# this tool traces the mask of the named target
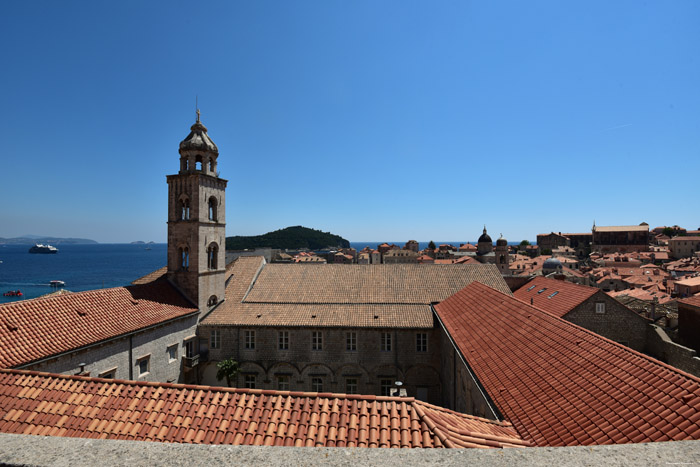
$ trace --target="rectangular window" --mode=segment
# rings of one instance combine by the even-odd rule
[[[391,351],[392,349],[391,334],[390,332],[382,332],[381,334],[380,349],[382,351]]]
[[[279,350],[288,350],[289,348],[289,331],[280,331],[279,334]]]
[[[255,349],[255,331],[251,330],[247,330],[245,331],[244,332],[244,337],[245,349]]]
[[[323,392],[323,379],[319,377],[316,377],[312,378],[312,392]]]
[[[393,380],[391,379],[381,379],[380,382],[380,391],[381,389],[380,395],[383,396],[389,396],[390,394],[391,389],[393,385]]]
[[[244,384],[245,388],[251,389],[255,389],[256,387],[256,375],[252,374],[248,374],[244,376]]]
[[[114,379],[116,376],[117,367],[112,369],[108,370],[99,374],[98,377],[108,379]]]
[[[289,376],[284,375],[281,375],[277,376],[277,389],[281,391],[288,391],[289,389]]]
[[[353,331],[354,332],[346,332],[346,350],[349,351],[356,351],[357,349],[357,333]]]
[[[150,370],[150,355],[141,358],[137,360],[137,363],[139,371],[139,377],[148,374]]]
[[[220,330],[216,329],[211,330],[210,341],[210,348],[213,349],[220,349],[221,347],[221,335]]]
[[[596,302],[596,313],[600,314],[604,314],[605,312],[605,303],[603,302]]]
[[[323,346],[323,339],[322,332],[318,331],[314,331],[313,333],[312,331],[312,350],[318,350],[318,351],[322,350]]]
[[[417,333],[416,336],[416,351],[419,352],[427,352],[428,346],[428,337],[427,333]]]
[[[357,378],[347,378],[346,381],[346,393],[349,394],[357,394],[358,392],[358,382]]]
[[[168,354],[169,362],[172,362],[178,359],[178,344],[170,345],[167,349]]]
[[[193,358],[195,354],[195,338],[193,337],[184,341],[185,355],[186,358]]]

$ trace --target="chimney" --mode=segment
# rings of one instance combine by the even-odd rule
[[[655,320],[655,316],[656,306],[658,302],[658,298],[656,297],[655,296],[651,303],[650,318],[652,321],[653,323]]]
[[[531,303],[529,304],[534,305],[534,299],[535,298],[531,297]]]

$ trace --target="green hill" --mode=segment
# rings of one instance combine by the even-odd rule
[[[329,247],[340,247],[349,248],[349,241],[337,235],[321,231],[300,226],[294,226],[257,236],[235,236],[226,238],[226,250],[238,250],[267,247],[281,249],[296,249],[307,248],[313,250]]]

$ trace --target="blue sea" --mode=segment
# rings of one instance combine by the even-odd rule
[[[48,284],[52,280],[64,280],[66,290],[79,291],[128,285],[132,281],[166,265],[167,261],[167,244],[79,244],[58,244],[59,253],[55,254],[31,254],[27,252],[32,245],[0,245],[0,303],[38,297],[56,291]],[[23,297],[7,297],[1,295],[5,292],[18,289],[23,293]]]

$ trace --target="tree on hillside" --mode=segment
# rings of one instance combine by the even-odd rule
[[[531,245],[531,243],[527,240],[522,240],[520,243],[520,247],[524,248],[525,247]]]
[[[428,248],[435,251],[436,247],[435,243],[431,240],[428,245]]]
[[[238,362],[231,358],[223,360],[217,363],[217,372],[216,377],[219,382],[225,379],[228,387],[232,387],[232,380],[234,380],[240,371],[239,368]]]

